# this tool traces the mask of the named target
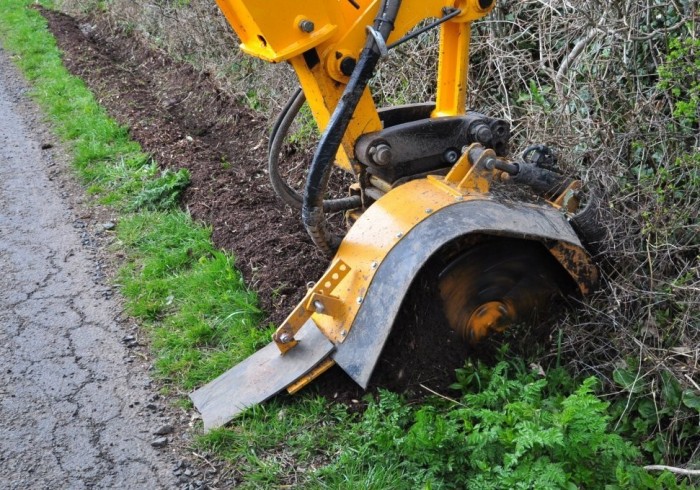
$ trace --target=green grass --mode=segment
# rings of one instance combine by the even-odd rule
[[[119,277],[129,313],[140,319],[151,332],[158,371],[165,379],[171,379],[179,389],[188,390],[212,378],[252,352],[269,338],[269,333],[256,328],[259,318],[255,294],[248,290],[233,265],[233,257],[213,248],[209,229],[195,222],[185,213],[177,208],[178,197],[189,181],[187,170],[159,171],[157,164],[130,138],[128,129],[110,118],[81,80],[69,74],[62,64],[61,55],[43,17],[30,6],[34,2],[15,0],[0,3],[0,33],[4,47],[32,84],[31,95],[45,111],[55,131],[72,151],[77,175],[97,202],[111,206],[122,213],[117,229],[118,242],[128,257]],[[50,8],[53,2],[42,2]]]
[[[130,265],[122,269],[119,279],[124,296],[129,300],[127,306],[128,312],[153,326],[153,345],[157,358],[156,365],[161,373],[174,380],[184,389],[190,390],[224,371],[269,341],[269,334],[256,328],[259,318],[255,294],[247,290],[242,278],[233,265],[231,257],[217,250],[210,244],[210,230],[194,224],[189,216],[182,212],[143,212],[123,218],[117,230],[122,245],[131,251]]]
[[[314,395],[313,389],[293,398],[279,397],[245,413],[229,428],[217,430],[198,438],[195,445],[231,462],[231,467],[245,488],[267,488],[283,485],[312,488],[566,488],[677,488],[675,477],[667,473],[654,478],[639,468],[641,453],[612,430],[609,407],[593,393],[594,381],[575,382],[560,370],[551,371],[545,378],[524,368],[522,362],[502,360],[496,367],[469,365],[459,373],[457,386],[461,394],[452,402],[437,397],[419,404],[407,403],[397,394],[386,392],[366,397],[367,410],[361,415]],[[128,130],[108,117],[82,82],[63,69],[60,55],[42,17],[24,0],[4,0],[0,5],[0,38],[33,86],[32,95],[44,109],[56,131],[72,150],[77,174],[96,201],[113,207],[120,215],[117,231],[118,245],[128,256],[118,278],[129,313],[140,320],[151,336],[156,367],[169,393],[183,393],[210,380],[269,341],[269,333],[256,328],[260,318],[254,293],[247,289],[230,256],[211,245],[211,232],[175,206],[179,193],[189,180],[186,172],[159,171],[157,164],[129,137]]]

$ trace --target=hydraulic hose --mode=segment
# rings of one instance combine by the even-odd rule
[[[327,255],[332,255],[340,243],[340,238],[328,232],[323,211],[323,198],[330,175],[331,166],[353,114],[382,54],[373,35],[368,34],[367,40],[355,68],[322,136],[311,164],[307,178],[302,209],[302,220],[307,231],[315,244]],[[376,32],[386,41],[393,28],[402,0],[383,0],[373,27]]]
[[[268,149],[268,171],[271,184],[276,194],[287,204],[293,208],[302,210],[303,196],[285,182],[280,174],[279,161],[279,156],[290,127],[306,100],[300,87],[294,93],[282,110],[271,131]],[[323,200],[323,212],[336,212],[361,207],[361,199],[358,195],[344,198]]]

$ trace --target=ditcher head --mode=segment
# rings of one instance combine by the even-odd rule
[[[517,320],[546,303],[551,292],[566,281],[585,295],[597,281],[597,270],[562,211],[549,203],[529,204],[498,199],[480,192],[456,192],[439,178],[414,180],[392,190],[367,209],[348,232],[328,270],[278,329],[272,343],[190,396],[201,413],[207,429],[222,425],[247,407],[263,401],[281,390],[297,391],[334,363],[365,389],[389,335],[402,302],[414,279],[429,259],[448,245],[473,234],[490,238],[454,259],[440,277],[440,288],[448,318],[454,329],[474,340]]]

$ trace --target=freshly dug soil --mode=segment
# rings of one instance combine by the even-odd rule
[[[269,315],[268,321],[279,323],[304,293],[306,282],[319,278],[329,262],[311,243],[296,212],[285,206],[275,195],[268,181],[266,169],[267,147],[267,121],[223,94],[208,74],[198,72],[187,64],[175,62],[162,53],[147,48],[135,38],[115,33],[92,18],[81,22],[58,12],[42,10],[64,54],[64,62],[69,71],[84,80],[113,118],[130,128],[131,136],[164,168],[188,168],[192,181],[183,196],[183,204],[196,220],[212,224],[214,245],[232,252],[250,288],[258,292],[261,306]]]
[[[267,314],[267,321],[279,324],[303,296],[308,282],[321,277],[329,262],[312,244],[301,223],[299,213],[285,206],[273,193],[266,171],[268,122],[222,93],[208,74],[195,71],[190,65],[175,62],[163,53],[148,48],[136,38],[113,30],[96,19],[77,20],[57,12],[41,10],[64,53],[64,63],[72,73],[83,79],[113,118],[130,128],[131,136],[164,168],[188,168],[192,181],[183,197],[183,204],[197,220],[211,224],[215,246],[231,251],[249,287],[258,292],[261,306]],[[411,387],[424,394],[421,383],[435,390],[445,390],[454,379],[453,370],[463,365],[469,350],[447,325],[435,294],[434,274],[426,273],[419,277],[408,295],[371,384],[396,389]],[[357,388],[341,371],[335,370],[318,382],[322,392],[333,395],[340,391],[344,398],[359,396]],[[295,152],[297,158],[309,157],[304,150]]]

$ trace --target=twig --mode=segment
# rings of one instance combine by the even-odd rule
[[[218,470],[213,463],[212,463],[206,458],[202,455],[201,455],[196,452],[192,451],[192,454],[197,457],[201,459],[206,463],[216,472],[218,471]]]
[[[571,51],[562,62],[555,78],[555,83],[557,88],[557,92],[561,95],[564,93],[562,83],[567,72],[578,57],[584,50],[589,43],[597,36],[598,32],[597,28],[592,28],[585,37],[579,40]]]
[[[692,377],[687,374],[684,374],[684,377],[688,379],[699,392],[700,392],[700,387],[692,378]]]
[[[650,471],[669,471],[673,473],[678,474],[689,476],[700,476],[700,470],[694,470],[674,467],[663,465],[649,465],[644,467],[644,469]]]
[[[467,406],[463,404],[456,400],[445,395],[443,395],[429,388],[422,384],[420,384],[421,387],[432,394],[456,404],[464,407]]]

